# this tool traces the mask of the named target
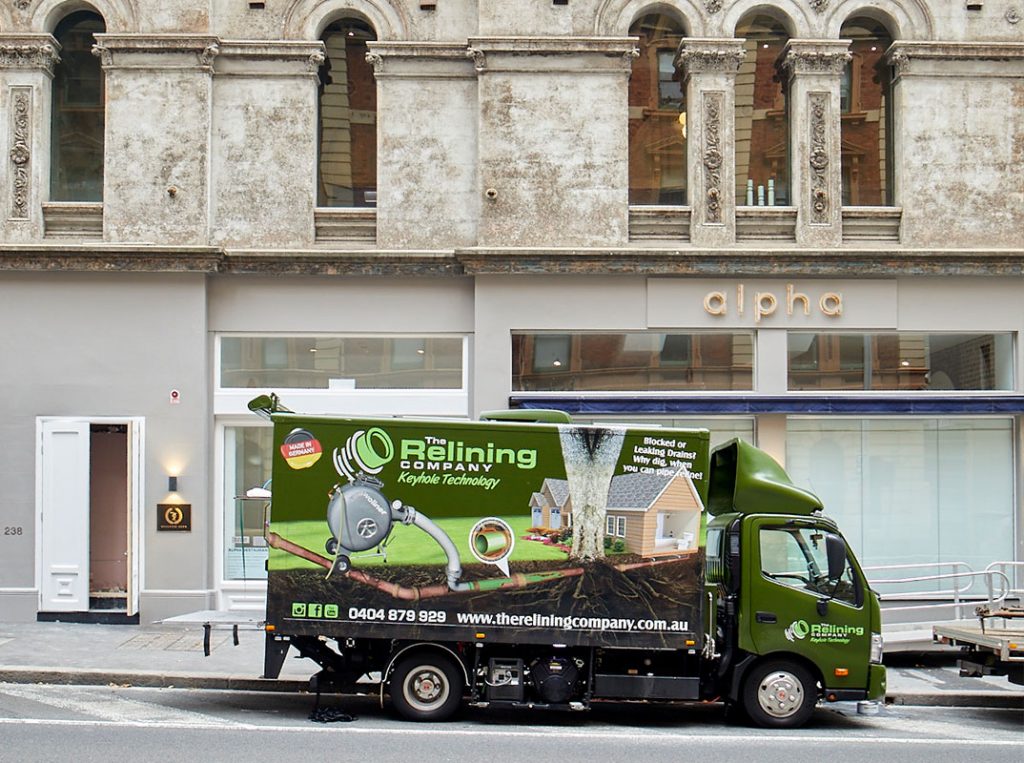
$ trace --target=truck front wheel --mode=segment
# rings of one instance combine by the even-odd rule
[[[450,659],[438,654],[423,654],[405,658],[395,666],[389,681],[389,689],[392,703],[398,713],[407,720],[422,721],[443,721],[451,717],[458,710],[462,697],[462,683],[459,669]]]
[[[756,665],[748,673],[745,679],[742,695],[743,708],[753,723],[765,728],[793,728],[801,726],[809,719],[817,702],[817,689],[815,681],[807,669],[797,663],[786,660],[775,660]]]

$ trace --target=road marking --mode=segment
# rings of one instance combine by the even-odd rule
[[[55,695],[47,685],[15,684],[0,685],[0,693],[50,706],[62,710],[95,717],[113,722],[139,723],[157,726],[173,723],[188,727],[199,725],[206,727],[226,727],[237,726],[234,722],[197,712],[170,708],[142,700],[118,696],[110,690],[98,686],[73,694]]]
[[[276,733],[289,732],[307,735],[311,733],[338,733],[339,729],[319,725],[311,726],[256,725],[249,723],[221,723],[166,721],[61,720],[47,719],[0,719],[0,725],[38,725],[84,727],[121,727],[151,729],[196,730],[238,730]],[[1006,747],[1024,747],[1024,742],[1012,740],[929,738],[886,736],[819,736],[780,732],[758,736],[758,744],[786,743],[844,745],[876,744],[887,745],[898,743],[921,746]],[[345,724],[343,730],[347,734],[359,734],[403,736],[425,735],[438,736],[533,738],[550,741],[552,736],[551,730],[525,731],[474,730],[442,728],[436,729],[389,729],[362,727]],[[643,740],[661,743],[692,743],[750,742],[750,735],[669,733],[646,728],[643,735]],[[592,740],[600,739],[636,742],[637,732],[610,732],[594,729],[574,730],[559,728],[557,732],[558,742],[573,737]]]
[[[933,685],[939,686],[944,685],[946,681],[930,675],[922,671],[910,669],[905,671],[906,674],[917,679],[930,683]]]

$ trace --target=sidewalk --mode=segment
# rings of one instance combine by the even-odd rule
[[[264,633],[254,627],[239,629],[239,646],[233,645],[232,630],[212,630],[210,657],[203,656],[203,628],[198,625],[153,625],[139,626],[56,623],[0,623],[0,682],[106,685],[111,684],[153,687],[200,688],[293,692],[308,690],[308,679],[320,668],[310,660],[298,658],[292,649],[279,680],[262,680]],[[954,662],[947,657],[905,654],[895,655],[888,671],[888,704],[1024,708],[1024,688],[1010,683],[1005,677],[960,678]]]

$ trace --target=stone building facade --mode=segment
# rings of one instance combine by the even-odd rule
[[[568,408],[584,420],[640,420],[700,426],[757,441],[824,499],[866,564],[970,565],[1024,559],[1022,484],[1024,213],[1024,4],[1016,0],[131,0],[11,0],[0,5],[0,322],[4,506],[0,542],[0,620],[68,617],[154,620],[199,609],[259,610],[264,595],[261,509],[235,497],[269,477],[270,437],[244,406],[254,391],[275,390],[295,410],[470,417],[482,410],[515,406]]]

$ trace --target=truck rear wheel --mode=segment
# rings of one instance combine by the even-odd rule
[[[392,703],[398,713],[407,720],[422,721],[441,721],[449,719],[460,707],[462,696],[462,683],[460,670],[451,659],[439,654],[421,654],[405,658],[395,666],[389,681],[389,689]]]
[[[765,728],[793,728],[801,726],[809,719],[817,702],[817,686],[809,671],[797,663],[786,660],[775,660],[756,665],[748,673],[744,681],[742,696],[743,708],[753,723]]]

